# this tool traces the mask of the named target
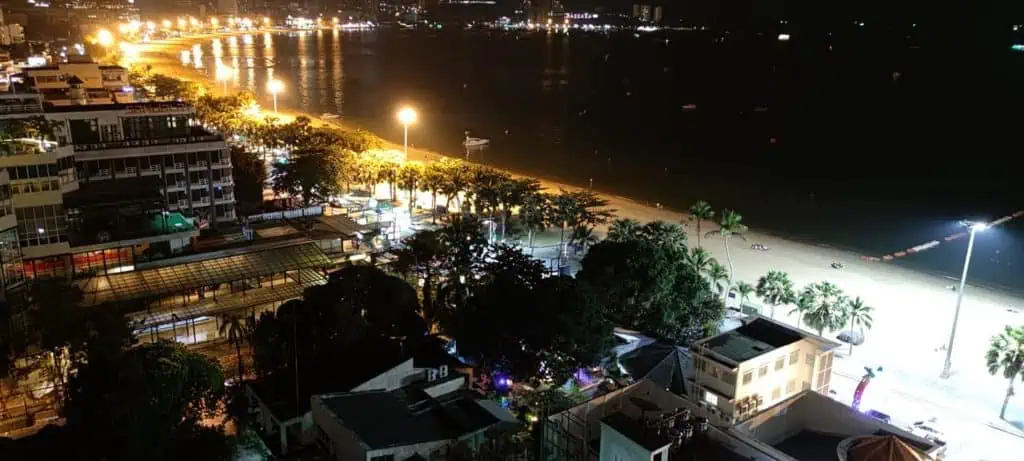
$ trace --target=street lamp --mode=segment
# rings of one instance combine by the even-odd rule
[[[986,230],[989,226],[987,223],[975,223],[964,221],[961,224],[969,228],[969,237],[967,250],[958,292],[952,327],[947,348],[943,369],[940,377],[944,379],[949,378],[951,365],[951,358],[959,315],[964,294],[965,286],[974,243],[975,237],[978,232]]]
[[[272,93],[273,97],[273,101],[274,111],[276,115],[278,113],[277,102],[277,94],[284,90],[284,85],[282,81],[275,79],[273,79],[268,82],[268,90]]]
[[[216,67],[215,76],[216,80],[221,81],[223,86],[223,90],[224,96],[227,96],[227,84],[228,80],[232,77],[233,71],[228,67],[224,66]]]
[[[407,156],[408,150],[408,131],[409,125],[415,123],[417,120],[417,114],[415,110],[409,107],[405,107],[400,110],[397,115],[398,119],[404,126],[404,152]]]
[[[97,32],[96,39],[98,44],[104,47],[109,47],[113,44],[115,40],[113,35],[108,29],[102,29]]]

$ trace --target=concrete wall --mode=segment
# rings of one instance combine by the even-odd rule
[[[652,459],[653,453],[620,433],[606,424],[601,423],[599,461],[646,461]]]
[[[326,407],[321,399],[314,395],[311,399],[311,411],[314,423],[324,435],[327,443],[329,452],[339,461],[348,461],[369,459],[364,446],[355,434],[341,424]]]

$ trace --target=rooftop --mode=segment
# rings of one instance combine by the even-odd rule
[[[738,364],[762,355],[775,349],[789,345],[803,339],[808,339],[818,344],[826,350],[838,347],[839,343],[802,331],[776,321],[760,316],[756,316],[752,320],[737,328],[710,338],[699,341],[695,347],[699,350],[708,351]]]
[[[501,423],[501,419],[476,400],[470,391],[460,390],[432,398],[412,389],[403,388],[393,391],[372,391],[320,396],[325,407],[346,427],[353,431],[361,441],[371,449],[410,445],[424,442],[457,439]]]
[[[264,245],[256,245],[240,248],[167,259],[139,266],[135,271],[97,276],[86,280],[82,286],[86,301],[95,304],[110,301],[126,301],[182,292],[200,287],[303,269],[317,269],[330,266],[331,262],[315,244],[306,240],[291,240]]]
[[[655,432],[646,430],[634,419],[629,417],[622,413],[615,413],[601,420],[601,422],[641,446],[650,451],[655,451],[668,445],[671,443],[668,439]]]
[[[734,433],[739,437],[749,437],[773,447],[798,461],[834,460],[839,443],[852,437],[873,436],[895,436],[905,443],[926,453],[934,454],[943,449],[935,444],[913,434],[864,414],[828,397],[813,391],[804,391],[734,426]]]
[[[665,343],[655,342],[634,349],[619,356],[619,363],[634,380],[649,379],[676,394],[682,395],[686,394],[685,380],[693,378],[692,362],[685,348]]]

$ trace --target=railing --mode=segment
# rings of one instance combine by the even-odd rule
[[[34,103],[32,104],[0,104],[0,114],[11,114],[34,113],[38,113],[42,112],[42,104]]]
[[[197,200],[193,200],[193,206],[207,206],[211,204],[209,197],[204,197]]]
[[[233,201],[235,199],[234,198],[233,194],[224,194],[220,197],[216,197],[215,200],[217,202],[229,201]]]
[[[223,138],[217,135],[209,134],[210,135],[186,136],[170,138],[112,141],[96,143],[80,144],[75,144],[73,149],[77,152],[112,149],[167,145],[188,144],[192,143],[221,141]],[[181,167],[184,168],[183,162]]]
[[[184,199],[177,201],[178,206],[183,208],[188,206],[188,200]]]
[[[302,209],[296,209],[252,215],[245,218],[250,223],[269,221],[273,221],[285,219],[292,219],[307,216],[318,216],[323,214],[323,208],[320,206],[315,206]]]

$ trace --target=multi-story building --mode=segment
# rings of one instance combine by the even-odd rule
[[[0,255],[5,287],[29,277],[60,277],[131,270],[137,261],[176,253],[188,247],[201,227],[235,220],[230,154],[223,138],[205,131],[195,118],[194,108],[183,102],[135,102],[123,68],[82,61],[26,70],[18,92],[0,95],[0,121],[9,136],[0,136]],[[4,210],[8,203],[13,219]]]
[[[805,390],[813,390],[827,395],[831,374],[833,352],[840,344],[758,315],[739,328],[696,342],[691,348],[695,369],[695,388],[700,399],[710,406],[715,407],[724,419],[734,421],[742,420]]]

